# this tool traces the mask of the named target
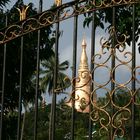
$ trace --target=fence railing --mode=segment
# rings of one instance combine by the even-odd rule
[[[138,58],[138,52],[137,47],[139,43],[139,36],[140,20],[138,16],[140,8],[140,0],[103,0],[99,1],[91,0],[84,0],[76,1],[76,0],[56,6],[49,10],[42,12],[42,6],[41,5],[40,13],[32,17],[26,18],[26,11],[18,9],[21,16],[24,12],[24,17],[19,16],[21,21],[8,26],[0,30],[0,45],[1,49],[0,58],[0,75],[1,80],[0,95],[1,93],[0,102],[0,140],[5,140],[14,139],[21,140],[28,139],[33,140],[42,139],[57,140],[62,139],[70,140],[101,139],[108,140],[123,139],[121,140],[129,139],[134,140],[139,138],[139,131],[140,123],[139,119],[140,93],[140,81],[139,77],[140,65]],[[59,87],[62,84],[58,83],[59,75],[59,56],[60,26],[62,21],[70,18],[73,18],[72,51],[72,81],[69,102],[61,104],[61,106],[57,107],[57,97],[59,96],[58,92],[63,92],[63,88]],[[43,53],[51,53],[46,51],[50,40],[46,39],[47,44],[42,41],[42,31],[47,29],[48,26],[56,24],[55,30],[54,43],[50,44],[54,47],[54,60],[53,71],[52,75],[53,79],[51,82],[53,88],[51,92],[52,94],[52,99],[51,106],[47,105],[43,108],[50,110],[46,117],[48,120],[41,122],[41,115],[43,112],[40,108],[40,99],[41,101],[43,91],[41,90],[40,79],[43,75],[40,73],[43,67],[41,63],[44,59],[49,60],[49,57],[42,58]],[[83,49],[79,69],[78,68],[78,30],[79,24],[78,17],[83,13],[88,22],[85,24],[91,24],[90,47],[91,45],[90,54],[90,71],[87,67],[86,43],[83,41],[82,45]],[[101,26],[108,26],[107,30],[109,31],[107,40],[103,40],[103,36],[100,37],[100,50],[96,45],[97,26],[106,29]],[[15,129],[13,136],[7,131],[10,131],[5,124],[9,123],[10,129],[12,124],[16,120]],[[26,39],[35,39],[34,46],[28,47]],[[7,116],[11,114],[15,112],[17,119],[8,121]],[[24,106],[26,97],[31,95],[31,99],[34,98],[32,104],[29,100],[26,106]],[[30,134],[27,131],[31,120],[33,127],[31,127]],[[35,111],[27,111],[25,107],[30,106]],[[19,47],[11,48],[10,44],[15,47],[17,44],[11,42],[16,40]],[[16,106],[13,110],[6,104]],[[123,71],[126,71],[126,77],[123,79]],[[31,75],[27,72],[30,68],[32,70]],[[12,74],[15,75],[15,79],[11,80]],[[31,77],[28,80],[23,78],[27,76]],[[123,18],[127,18],[128,22],[123,20]],[[31,63],[27,61],[33,61],[33,67]],[[67,103],[71,107],[65,107]],[[17,98],[17,102],[15,102],[15,95]],[[128,25],[130,25],[130,29],[127,29]],[[11,51],[15,51],[14,56]],[[63,120],[63,118],[68,119],[67,121]],[[9,88],[13,88],[10,92]],[[9,71],[10,68],[14,70]],[[129,14],[128,18],[125,17]],[[100,22],[101,19],[103,23]],[[31,81],[29,80],[33,77]]]

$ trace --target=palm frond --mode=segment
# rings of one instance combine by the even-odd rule
[[[69,62],[67,60],[65,61],[60,64],[59,65],[59,69],[60,71],[64,71],[69,68]]]
[[[10,0],[0,0],[0,7],[1,7],[5,6],[9,1],[10,3]]]
[[[54,68],[56,61],[55,63],[55,59],[54,55],[48,58],[48,59],[41,62],[42,67],[40,71],[40,89],[41,87],[42,91],[46,91],[47,90],[50,95],[53,91],[54,87],[54,72],[55,66]],[[64,90],[70,86],[70,79],[69,81],[67,77],[69,77],[61,71],[63,71],[67,70],[69,66],[69,62],[67,60],[59,64],[59,59],[58,61],[58,66],[57,64],[58,68],[57,81],[57,87],[55,88],[59,88],[63,90]]]

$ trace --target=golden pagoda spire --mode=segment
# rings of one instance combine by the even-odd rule
[[[86,45],[85,37],[82,42],[82,52],[80,61],[79,70],[77,71],[85,71],[85,70],[89,71],[88,66],[88,60],[86,52],[86,48],[87,44]]]
[[[87,45],[85,39],[83,39],[82,44],[82,51],[80,61],[78,72],[78,78],[76,78],[77,80],[75,82],[75,108],[78,112],[89,113],[90,96],[90,92],[91,80],[91,76],[88,66],[88,60],[86,52],[86,47]],[[68,103],[67,104],[67,105],[72,106],[72,103],[70,102]]]
[[[78,77],[80,80],[76,82],[76,90],[75,94],[76,98],[79,98],[77,102],[75,104],[75,108],[80,112],[87,113],[89,112],[89,108],[90,94],[90,89],[91,77],[90,72],[88,66],[88,58],[86,52],[86,48],[87,46],[86,41],[84,36],[82,43],[82,51],[80,61],[78,72]]]

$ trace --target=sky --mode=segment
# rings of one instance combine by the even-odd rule
[[[73,40],[73,18],[60,22],[60,30],[62,33],[62,34],[59,41],[59,54],[60,62],[67,60],[70,62],[70,66],[72,66],[72,52],[73,46],[72,48]],[[91,31],[91,24],[89,27],[83,28],[84,15],[80,15],[78,18],[78,35],[77,46],[78,50],[77,57],[77,64],[79,64],[81,52],[81,45],[83,37],[84,36],[85,36],[87,44],[87,49],[88,61],[90,65],[90,57]],[[116,69],[118,70],[116,71],[117,75],[117,79],[115,79],[119,82],[122,81],[124,82],[130,79],[131,75],[131,72],[128,66],[123,66]],[[108,37],[108,33],[103,30],[99,28],[96,31],[95,41],[96,49],[96,53],[100,52],[101,48],[100,41],[101,37],[107,38]],[[107,80],[109,76],[108,74],[110,72],[106,69],[97,70],[95,72],[95,77],[96,81],[101,83],[102,82]],[[43,10],[46,10],[50,8],[53,4],[53,0],[44,0],[43,3]],[[27,4],[31,2],[34,3],[35,8],[36,7],[39,7],[39,0],[24,0],[25,4]],[[137,60],[136,65],[139,66],[140,66],[140,59],[139,61],[140,53],[139,55],[137,51],[136,53]],[[70,68],[65,72],[70,76],[68,77],[71,77],[72,72]],[[9,9],[16,1],[17,0],[12,0],[12,2],[8,5],[7,6]],[[50,102],[51,97],[48,97],[47,95],[47,102]],[[131,51],[131,47],[126,46],[128,47],[127,51]],[[65,3],[71,1],[69,0],[63,0],[64,2]],[[122,55],[118,56],[123,59],[124,59],[124,56]],[[140,81],[140,76],[138,76],[138,77]],[[55,30],[55,26],[54,24],[54,28]],[[138,86],[140,87],[139,83]],[[139,41],[140,43],[140,40]],[[140,70],[139,71],[140,73]]]
[[[55,0],[43,0],[43,10],[47,10],[48,9],[53,5],[54,1]],[[39,6],[38,7],[39,3],[39,0],[24,0],[25,5],[26,4],[30,3],[34,3],[34,5],[37,9]],[[14,6],[14,3],[18,0],[11,0],[11,1],[7,6],[8,8],[12,7],[13,4]],[[63,3],[66,3],[70,1],[71,0],[63,0]],[[11,7],[9,7],[9,6],[10,6]]]

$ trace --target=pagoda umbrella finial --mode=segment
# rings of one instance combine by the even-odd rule
[[[74,99],[75,97],[74,101],[75,99],[74,106],[75,108],[78,112],[89,113],[90,96],[91,79],[91,75],[88,67],[88,60],[86,52],[86,48],[87,44],[86,45],[85,37],[82,42],[82,51],[80,61],[78,72],[78,77],[72,82],[75,82],[74,87],[75,88],[73,93],[72,94],[74,93]],[[68,103],[67,101],[67,105],[72,107],[72,98]]]

